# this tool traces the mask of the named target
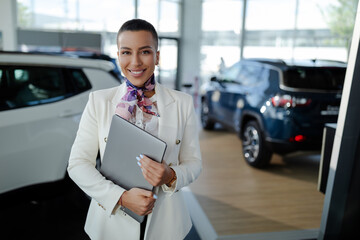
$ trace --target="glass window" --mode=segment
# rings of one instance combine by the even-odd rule
[[[177,40],[169,39],[160,39],[160,56],[158,80],[163,84],[170,88],[175,89],[176,89],[177,66],[178,50],[178,42]]]
[[[240,83],[244,85],[254,85],[261,81],[262,80],[263,68],[254,64],[243,64],[238,78]]]
[[[180,4],[178,2],[168,1],[161,1],[160,9],[159,29],[158,29],[160,33],[167,33],[167,36],[172,34],[173,33],[178,33],[179,31],[180,8]]]
[[[5,78],[4,70],[0,68],[0,112],[3,109],[7,108],[6,99],[8,93],[7,88],[7,82]]]
[[[202,27],[203,31],[231,31],[239,34],[241,27],[242,18],[240,13],[242,9],[242,1],[236,0],[204,0],[202,5],[203,9],[202,22]]]
[[[246,18],[246,30],[264,30],[287,29],[293,29],[295,22],[295,1],[283,0],[271,0],[273,1],[265,0],[248,0]]]
[[[74,84],[76,88],[76,92],[79,93],[87,90],[91,88],[91,85],[85,74],[84,75],[83,71],[76,69],[71,69],[69,70]]]
[[[28,69],[14,69],[14,74],[15,82],[21,82],[22,85],[16,84],[20,86],[14,99],[13,99],[16,106],[32,105],[36,105],[40,103],[44,100],[48,100],[56,98],[65,95],[65,86],[60,69],[40,68],[30,68]]]
[[[70,90],[65,81],[63,75],[63,70],[59,68],[43,67],[10,67],[3,70],[7,74],[2,74],[0,88],[0,110],[4,110],[38,105],[58,101],[75,94],[74,90]],[[79,70],[72,70],[72,77],[77,88],[76,92],[84,91],[90,88],[90,86],[84,74]]]
[[[80,14],[80,23],[79,30],[97,31],[108,32],[117,32],[119,29],[122,23],[126,21],[135,17],[135,8],[133,0],[102,0],[101,3],[96,0],[81,0],[79,8]]]
[[[14,72],[14,78],[15,82],[24,82],[28,81],[29,77],[29,72],[28,70],[20,69],[15,69]]]
[[[138,17],[145,20],[149,22],[158,30],[158,12],[159,0],[138,0]]]
[[[242,14],[243,1],[235,0],[204,0],[202,6],[202,37],[201,56],[202,60],[201,65],[201,74],[206,79],[220,71],[225,67],[228,67],[239,61],[240,55],[240,34],[242,22]]]
[[[246,58],[272,58],[291,59],[292,55],[292,49],[293,43],[296,14],[296,0],[288,1],[290,0],[275,0],[271,1],[263,0],[248,0],[245,25],[246,31],[243,56]]]
[[[26,28],[36,28],[43,29],[95,31],[107,31],[114,32],[119,30],[120,23],[132,18],[135,16],[134,0],[103,0],[100,5],[98,0],[55,0],[51,1],[43,0],[17,0],[18,6],[18,19],[19,27]]]
[[[294,67],[284,72],[284,85],[289,87],[296,88],[306,89],[327,90],[342,90],[345,77],[346,68],[327,68],[323,67],[319,68],[303,67]]]
[[[181,0],[103,0],[100,5],[98,0],[56,0],[52,1],[42,0],[17,0],[17,9],[18,25],[20,29],[28,29],[45,30],[49,29],[58,31],[71,30],[95,32],[95,34],[101,33],[101,45],[94,47],[92,44],[90,50],[101,51],[113,58],[117,57],[116,35],[121,25],[126,21],[135,17],[144,19],[153,24],[161,37],[165,37],[180,38]],[[18,47],[26,51],[30,50],[51,51],[61,51],[64,47],[81,48],[84,46],[78,46],[67,39],[62,39],[64,35],[60,34],[59,37],[54,37],[49,45],[43,46],[37,45],[23,44]],[[135,3],[137,3],[137,9],[135,9]],[[20,44],[23,39],[19,39]]]
[[[329,14],[329,9],[333,6],[339,6],[341,3],[337,0],[294,0],[290,1],[286,0],[275,0],[271,1],[261,0],[248,0],[246,19],[246,31],[244,51],[243,57],[248,58],[269,58],[292,59],[325,59],[347,61],[347,47],[346,38],[342,37],[330,30],[329,19],[333,19],[335,14]]]
[[[2,83],[2,79],[3,71],[4,70],[0,69],[0,87]]]
[[[324,11],[327,7],[328,9],[329,4],[335,4],[339,1],[335,0],[299,0],[298,8],[297,27],[299,29],[324,29],[328,28],[325,17],[324,16]]]
[[[241,64],[239,63],[237,63],[235,64],[229,68],[225,70],[222,76],[223,80],[226,81],[236,81],[238,78],[239,73],[241,68]]]
[[[163,0],[138,0],[138,17],[148,21],[154,25],[160,35],[164,36],[179,36],[179,32],[180,26],[179,22],[180,16],[180,10],[181,10],[179,1]]]

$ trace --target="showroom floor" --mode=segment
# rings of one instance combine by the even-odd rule
[[[4,199],[0,198],[0,227],[1,239],[8,240],[28,239],[45,240],[51,239],[58,240],[87,240],[89,239],[83,230],[84,223],[88,206],[86,201],[81,207],[78,202],[71,192],[64,191],[63,185],[57,185],[53,188],[46,191],[49,193],[46,197],[38,197],[38,191],[27,191],[24,193],[8,196]]]
[[[317,190],[318,173],[320,158],[319,153],[310,155],[295,155],[284,158],[277,155],[273,156],[270,167],[263,170],[256,169],[247,165],[241,156],[240,142],[237,135],[221,128],[211,131],[200,131],[200,139],[203,162],[203,171],[199,179],[190,186],[191,191],[212,227],[217,239],[223,238],[230,239],[271,239],[271,235],[276,239],[315,239],[320,225],[324,195]],[[197,231],[202,231],[200,226]]]
[[[247,165],[241,157],[240,141],[236,135],[221,128],[212,131],[200,131],[200,141],[203,160],[203,170],[199,179],[184,190],[184,195],[189,201],[195,228],[188,240],[198,240],[200,235],[204,240],[219,239],[227,239],[266,240],[277,239],[288,240],[315,239],[320,225],[324,195],[317,191],[317,180],[320,155],[296,156],[284,158],[274,155],[271,166],[264,170],[255,169]],[[10,239],[64,239],[71,240],[80,239],[84,240],[88,239],[83,230],[84,221],[86,216],[87,206],[80,207],[74,199],[73,195],[65,193],[37,201],[21,201],[17,196],[11,201],[1,202],[0,209],[1,216],[0,223],[2,236],[8,235]],[[57,192],[63,190],[54,188]]]

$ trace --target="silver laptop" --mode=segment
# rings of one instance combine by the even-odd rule
[[[143,176],[141,169],[137,164],[136,157],[142,154],[147,156],[156,161],[161,162],[165,153],[166,147],[166,143],[153,135],[140,128],[115,114],[112,119],[112,120],[102,163],[101,162],[100,172],[108,179],[127,190],[135,187],[152,191],[153,187]],[[136,220],[141,223],[145,216],[140,216],[125,208],[125,212]]]

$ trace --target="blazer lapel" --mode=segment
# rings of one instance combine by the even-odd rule
[[[117,104],[118,104],[121,97],[125,95],[127,90],[126,88],[126,84],[124,83],[120,85],[113,96],[108,98],[108,102],[107,107],[108,107],[107,112],[107,122],[105,128],[107,131],[108,132],[110,128],[112,117],[114,116]]]
[[[112,98],[108,99],[110,100],[112,106],[114,107],[114,111],[113,111],[112,115],[115,114],[115,110],[116,106],[119,102],[119,101],[121,98],[122,97],[126,94],[127,89],[126,88],[126,84],[124,83],[122,83],[118,88],[115,94]]]
[[[168,90],[160,84],[156,82],[155,90],[157,97],[157,102],[158,110],[160,115],[159,120],[158,137],[167,143],[168,150],[165,154],[164,159],[167,159],[168,155],[171,151],[171,149],[176,140],[177,134],[178,119],[178,115],[176,107],[175,100]]]

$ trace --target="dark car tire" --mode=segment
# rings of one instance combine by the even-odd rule
[[[214,129],[215,121],[211,120],[209,116],[209,107],[206,99],[203,99],[201,103],[201,122],[203,129],[207,130],[211,130]]]
[[[266,147],[263,133],[257,122],[252,120],[246,123],[242,131],[242,148],[243,156],[246,162],[251,166],[257,168],[264,168],[268,166],[272,156],[272,152]]]

